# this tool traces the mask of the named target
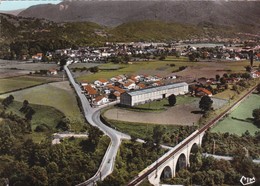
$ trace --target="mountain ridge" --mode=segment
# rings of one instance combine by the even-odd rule
[[[33,6],[21,12],[18,16],[43,18],[58,22],[90,21],[102,25],[114,27],[127,22],[146,20],[159,20],[169,22],[175,22],[193,24],[198,24],[202,22],[207,22],[222,25],[252,25],[258,28],[260,27],[260,2],[252,1],[242,2],[244,1],[233,2],[229,1],[225,2],[203,1],[193,1],[189,2],[185,1],[127,1],[65,1],[55,5],[50,4],[44,5],[39,5]]]

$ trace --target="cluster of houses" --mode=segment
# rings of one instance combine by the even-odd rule
[[[217,59],[228,60],[237,61],[241,60],[250,59],[251,55],[253,55],[253,59],[259,62],[260,58],[260,46],[252,47],[230,46],[226,46],[222,45],[213,47],[197,47],[188,45],[188,46],[181,50],[181,55],[184,56],[188,56],[192,54],[195,54],[195,58],[204,59]],[[252,54],[249,53],[252,52]]]
[[[206,95],[211,97],[212,95],[216,93],[216,89],[212,89],[212,85],[216,85],[217,89],[217,92],[222,91],[226,89],[227,84],[235,84],[245,78],[238,76],[233,75],[229,77],[223,77],[225,81],[224,85],[221,81],[214,78],[200,78],[196,80],[196,82],[188,84],[184,82],[178,82],[178,80],[173,83],[168,81],[168,77],[162,77],[158,75],[133,75],[129,76],[123,75],[119,75],[108,79],[99,79],[91,83],[81,83],[82,91],[87,97],[94,106],[99,106],[108,103],[112,101],[120,100],[120,104],[128,106],[132,106],[145,103],[151,101],[166,98],[170,95],[173,94],[177,95],[190,93],[191,95],[200,97]],[[260,78],[260,71],[252,71],[249,78]]]
[[[110,58],[121,56],[129,56],[131,61],[138,61],[149,60],[155,56],[166,55],[174,55],[189,56],[191,52],[195,52],[200,55],[196,58],[209,59],[213,59],[236,60],[249,59],[249,51],[254,51],[254,60],[260,60],[260,46],[253,47],[249,47],[225,46],[222,44],[209,46],[201,44],[199,48],[192,45],[182,45],[179,43],[172,44],[164,43],[159,43],[131,42],[129,43],[106,43],[105,46],[99,47],[92,47],[88,46],[79,48],[74,50],[72,49],[64,49],[55,51],[55,55],[63,55],[68,56],[67,63],[103,63],[108,62]],[[49,52],[45,55],[49,58],[53,55]]]
[[[109,102],[110,101],[120,100],[121,95],[127,92],[127,93],[136,91],[141,90],[148,89],[156,87],[160,87],[165,85],[164,80],[165,79],[158,75],[135,75],[129,76],[123,75],[119,75],[108,79],[99,79],[97,80],[92,83],[86,83],[82,82],[81,85],[83,93],[86,94],[87,98],[91,101],[92,104],[98,106]]]

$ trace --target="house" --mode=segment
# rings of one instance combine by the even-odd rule
[[[164,84],[160,81],[157,81],[153,83],[152,86],[160,86]]]
[[[106,86],[109,82],[105,79],[100,79],[98,80],[97,80],[93,83],[98,87]]]
[[[124,86],[124,89],[133,90],[131,89],[136,89],[136,83],[131,81],[127,81],[123,86]]]
[[[176,95],[182,95],[188,93],[188,84],[184,82],[180,83],[178,83],[170,84],[162,86],[154,87],[150,88],[142,89],[137,90],[123,93],[120,97],[120,104],[123,105],[127,106],[131,106],[147,103],[145,102],[161,99],[166,98],[173,94]]]
[[[32,59],[35,60],[39,60],[40,61],[42,59],[43,55],[43,53],[37,53],[37,54],[32,56]]]
[[[47,75],[57,75],[57,70],[55,69],[49,69],[47,73],[49,74]]]
[[[102,95],[99,95],[101,96],[97,96],[96,99],[95,97],[93,101],[94,105],[99,106],[105,104],[109,102],[108,98]]]
[[[93,98],[97,96],[97,90],[95,90],[91,85],[87,85],[83,87],[89,97],[93,99]]]
[[[259,78],[260,76],[260,72],[258,71],[254,71],[256,72],[251,72],[250,74],[251,78]]]
[[[82,83],[81,81],[81,86],[83,87],[89,84],[87,81],[83,81]]]
[[[136,86],[140,89],[142,89],[147,87],[144,83],[140,83]]]
[[[200,96],[200,97],[204,96],[208,96],[211,97],[212,95],[212,93],[208,90],[204,88],[200,87],[199,87],[194,91],[196,92],[196,96]]]

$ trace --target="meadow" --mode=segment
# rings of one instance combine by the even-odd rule
[[[147,103],[135,106],[133,109],[134,110],[148,110],[146,111],[153,110],[160,110],[167,109],[169,106],[168,99],[161,99],[163,100],[154,101]],[[199,99],[194,97],[188,96],[177,96],[176,99],[176,104],[174,105],[180,105],[194,102],[195,101]]]
[[[25,77],[12,77],[14,78],[10,78],[0,79],[0,94],[3,93],[11,91],[18,90],[29,87],[37,85],[48,82],[47,80],[35,78]]]
[[[83,116],[81,115],[77,102],[76,97],[68,82],[55,82],[57,83],[52,83],[39,86],[18,91],[12,93],[13,96],[16,101],[23,102],[23,101],[28,99],[29,103],[41,105],[49,106],[53,107],[61,112],[67,117],[71,120],[72,131],[78,131],[81,129],[84,122]],[[52,117],[54,116],[50,113],[48,114],[43,114],[42,117],[43,121],[46,118]],[[8,96],[10,94],[5,94],[0,96],[0,98],[4,98]]]
[[[211,130],[212,132],[216,132],[225,133],[227,132],[231,134],[236,134],[240,136],[248,130],[252,136],[256,133],[254,132],[260,131],[259,127],[258,129],[253,123],[252,118],[252,111],[257,108],[259,108],[260,102],[260,95],[258,94],[252,94],[245,100],[233,111],[225,118],[214,126]]]
[[[103,78],[107,79],[117,75],[124,74],[128,75],[135,74],[146,74],[157,75],[161,75],[163,76],[178,70],[180,66],[196,66],[201,65],[201,64],[194,62],[189,62],[188,63],[187,58],[183,58],[169,57],[170,58],[166,58],[166,60],[162,61],[157,60],[142,62],[134,62],[127,64],[119,64],[109,63],[103,64],[99,66],[100,71],[96,73],[83,75],[77,78],[78,81],[81,82],[83,81],[92,82],[98,79]],[[111,70],[114,69],[116,70]]]
[[[209,62],[190,62],[187,57],[183,57],[177,58],[173,56],[168,56],[165,60],[161,61],[156,59],[150,61],[140,62],[134,62],[127,64],[120,64],[108,63],[99,65],[99,72],[92,74],[86,73],[88,74],[82,74],[76,79],[80,82],[92,82],[98,79],[103,78],[108,79],[114,76],[122,74],[130,75],[133,74],[139,74],[156,75],[165,76],[172,73],[185,77],[189,77],[194,76],[194,78],[207,77],[213,77],[217,74],[223,75],[225,73],[236,73],[241,72],[241,73],[245,72],[245,67],[250,63],[247,61],[231,61]],[[178,72],[181,66],[191,67],[182,72]]]

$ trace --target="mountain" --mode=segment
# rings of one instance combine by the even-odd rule
[[[196,24],[203,22],[213,23],[219,25],[247,25],[259,28],[260,26],[260,1],[221,1],[219,0],[213,1],[150,1],[146,0],[142,1],[107,1],[65,1],[55,5],[51,4],[43,5],[38,5],[30,7],[19,14],[19,16],[30,17],[45,18],[57,22],[91,21],[101,25],[110,26],[115,26],[132,21],[153,20],[159,20],[167,22],[174,22]]]
[[[16,10],[4,11],[0,10],[0,13],[6,14],[15,15],[16,16],[17,15],[24,10],[26,9],[18,9]]]

